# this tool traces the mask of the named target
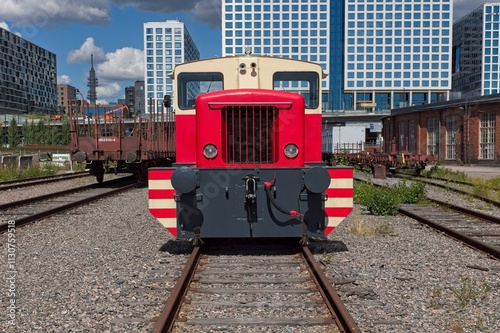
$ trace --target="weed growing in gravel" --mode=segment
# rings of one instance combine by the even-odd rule
[[[0,169],[0,181],[4,181],[27,178],[44,176],[48,176],[56,174],[60,170],[65,170],[65,167],[60,167],[47,165],[40,167],[29,167],[23,170],[15,168],[8,168]]]
[[[451,322],[447,324],[449,330],[454,333],[463,333],[465,332],[464,328],[460,325],[456,323],[452,322]]]
[[[442,289],[437,287],[434,287],[429,293],[430,306],[435,309],[438,309],[442,307],[443,305],[443,297],[442,299],[443,294]]]
[[[467,174],[461,171],[454,171],[450,169],[443,167],[438,163],[436,163],[428,170],[422,171],[421,175],[426,177],[433,178],[441,178],[450,180],[466,182],[470,182],[470,179]]]
[[[385,216],[389,215],[392,216],[397,214],[400,204],[404,203],[409,204],[421,202],[425,199],[425,185],[417,182],[413,183],[409,186],[405,181],[401,181],[397,185],[390,187],[377,187],[372,183],[356,183],[354,189],[354,200],[368,209],[370,213],[374,215]]]
[[[331,263],[333,254],[331,253],[329,253],[325,251],[322,253],[322,257],[321,261],[326,265],[329,265]]]
[[[491,290],[491,286],[485,283],[479,284],[468,276],[461,276],[461,283],[458,288],[450,287],[452,294],[456,299],[460,307],[464,308],[466,306],[472,301],[484,298],[489,291]]]
[[[354,190],[354,200],[360,204],[367,207],[367,208],[371,214],[383,216],[390,215],[396,215],[399,204],[399,198],[393,194],[391,189],[387,187],[382,187],[378,188],[374,185],[370,183],[356,183]]]
[[[359,221],[354,222],[352,226],[350,227],[349,231],[354,234],[369,236],[386,235],[393,235],[393,228],[391,224],[387,222],[382,223],[378,223],[371,221],[363,221],[357,220]]]
[[[412,204],[419,203],[425,199],[426,189],[424,184],[420,182],[414,182],[409,186],[406,181],[402,179],[396,186],[392,188],[397,194],[401,199],[401,203]]]

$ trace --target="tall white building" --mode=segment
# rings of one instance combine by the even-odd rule
[[[222,0],[222,56],[241,55],[250,50],[253,54],[265,55],[304,60],[318,63],[322,65],[324,71],[329,72],[329,13],[330,9],[329,0]],[[328,92],[328,80],[323,80],[322,85],[324,93]]]
[[[480,96],[500,93],[500,2],[494,2],[490,3],[485,3],[475,10],[466,15],[454,23],[453,50],[453,91],[457,98],[464,97]]]
[[[176,65],[185,62],[199,59],[200,55],[199,50],[190,35],[185,25],[178,20],[167,20],[163,22],[150,22],[144,23],[144,52],[145,74],[144,78],[145,86],[145,96],[146,113],[150,113],[150,99],[159,111],[165,95],[173,96],[174,92],[173,80],[167,76],[172,72]]]
[[[453,0],[394,0],[390,1],[370,0],[346,0],[344,16],[345,20],[344,41],[344,91],[350,98],[355,109],[361,109],[369,111],[386,110],[406,106],[425,104],[448,99],[451,88],[451,66],[453,7]]]

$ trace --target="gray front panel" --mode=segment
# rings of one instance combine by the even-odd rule
[[[300,169],[198,169],[199,186],[194,193],[177,195],[178,221],[178,237],[183,238],[193,237],[193,231],[195,227],[200,227],[202,238],[237,237],[301,237],[303,228],[301,220],[307,221],[309,236],[322,234],[324,228],[325,218],[323,195],[310,193],[303,186],[304,171]],[[302,216],[292,217],[281,212],[272,205],[266,194],[264,182],[271,182],[276,176],[276,181],[272,193],[280,207],[287,211],[293,210],[300,212]],[[247,190],[246,178],[255,178],[255,191]],[[254,202],[252,198],[252,192],[255,196]],[[248,184],[252,188],[252,180]]]

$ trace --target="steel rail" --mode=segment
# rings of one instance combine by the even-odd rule
[[[441,231],[454,238],[472,247],[490,255],[500,260],[500,249],[488,245],[464,234],[440,224],[400,207],[397,211],[401,214],[407,216],[431,227],[437,230]],[[441,206],[448,207],[458,212],[482,219],[494,223],[499,223],[500,219],[496,217],[478,212],[435,199],[427,198],[430,202],[433,202]],[[354,178],[358,181],[367,182],[364,179]],[[477,197],[488,202],[491,201],[481,197]],[[444,184],[440,186],[448,189]],[[384,186],[382,185],[373,184],[377,186]],[[471,194],[465,191],[466,194]]]
[[[190,256],[166,303],[162,312],[158,318],[152,332],[155,333],[164,333],[169,332],[172,330],[177,314],[180,309],[183,299],[188,289],[188,287],[193,277],[201,255],[201,250],[200,246],[196,246]]]
[[[75,188],[64,190],[43,195],[31,198],[24,199],[16,201],[3,204],[0,204],[0,211],[9,209],[32,203],[53,198],[81,191],[84,191],[96,188],[102,188],[109,185],[114,185],[123,181],[132,180],[132,177],[124,177],[115,179],[102,183],[95,183]]]
[[[352,333],[359,333],[360,330],[349,312],[340,298],[340,297],[322,270],[309,248],[305,246],[301,246],[301,250],[304,257],[318,286],[320,287],[320,291],[327,302],[326,303],[331,313],[335,315],[335,320],[341,332]]]
[[[444,232],[448,235],[471,246],[476,249],[480,250],[496,258],[496,259],[500,259],[500,250],[497,248],[488,245],[464,234],[428,219],[403,208],[399,208],[399,213],[409,217],[427,225],[437,230]],[[447,202],[443,204],[448,205]]]
[[[122,192],[138,186],[138,184],[134,183],[115,189],[86,198],[53,208],[45,211],[21,218],[15,220],[15,224],[16,228],[41,219],[46,217],[60,213],[86,204],[108,196]],[[7,231],[10,225],[6,223],[0,225],[0,233],[3,233]]]

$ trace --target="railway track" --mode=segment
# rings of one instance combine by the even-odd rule
[[[134,177],[124,177],[105,182],[101,184],[92,184],[52,193],[40,196],[7,203],[0,205],[0,215],[3,221],[0,225],[0,232],[4,232],[8,230],[8,225],[7,221],[15,221],[15,226],[20,227],[24,225],[41,219],[88,203],[138,186]]]
[[[91,176],[87,172],[83,171],[84,172],[79,172],[68,174],[62,174],[50,176],[35,177],[31,178],[14,180],[8,181],[0,182],[0,191],[5,191],[14,189],[40,185],[53,182],[87,177]]]
[[[209,332],[216,330],[243,332],[249,327],[267,328],[269,332],[289,331],[300,332],[359,332],[359,329],[307,247],[292,247],[288,244],[279,244],[275,242],[247,243],[239,241],[238,244],[206,244],[201,247],[195,247],[170,295],[161,314],[157,319],[153,332]]]
[[[406,205],[402,205],[399,209],[399,213],[412,218],[434,229],[444,233],[460,241],[473,248],[483,252],[497,259],[500,259],[500,217],[494,213],[488,214],[474,209],[456,205],[449,201],[439,200],[431,196],[427,195],[427,200],[433,205],[420,205],[416,204]],[[436,186],[440,188],[455,192],[460,195],[472,196],[472,193],[461,189],[457,189],[453,186],[446,186],[446,182],[442,183],[437,183],[434,181],[424,181],[427,185]],[[490,199],[479,196],[473,196],[475,198],[483,201],[496,207],[500,207],[500,203]],[[365,180],[357,178],[358,182]],[[376,183],[377,186],[383,186],[382,184]],[[414,181],[421,181],[419,178]]]
[[[398,174],[397,177],[408,180],[421,182],[429,185],[438,187],[447,190],[452,191],[459,194],[469,196],[476,199],[483,201],[492,205],[496,207],[500,207],[500,202],[494,198],[500,198],[500,194],[499,189],[494,188],[485,186],[481,186],[481,189],[475,189],[474,184],[466,182],[455,181],[451,181],[444,179],[435,178],[417,177],[409,176],[402,174]],[[476,192],[478,191],[482,191],[482,194]]]

